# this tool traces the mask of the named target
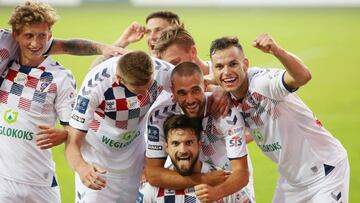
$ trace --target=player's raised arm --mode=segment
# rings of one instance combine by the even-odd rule
[[[290,88],[295,89],[300,87],[304,85],[311,79],[311,75],[306,65],[297,57],[291,53],[278,46],[271,36],[270,37],[267,33],[263,33],[254,40],[253,45],[255,47],[266,53],[269,53],[275,56],[284,66],[286,70],[284,77],[284,81]]]

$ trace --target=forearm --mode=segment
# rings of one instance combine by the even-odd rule
[[[83,158],[80,149],[86,134],[75,129],[70,127],[69,132],[68,138],[66,142],[65,149],[65,156],[69,164],[74,171],[78,172],[81,167],[86,165],[87,164]]]
[[[240,190],[248,184],[249,179],[249,175],[248,171],[233,171],[232,173],[226,181],[220,184],[215,186],[215,191],[218,191],[219,197],[219,199],[230,195]]]
[[[291,53],[288,52],[281,48],[278,48],[276,52],[272,54],[282,63],[286,70],[288,75],[285,75],[285,82],[290,86],[294,88],[296,88],[305,85],[311,78],[311,74],[306,65],[296,56]]]
[[[87,55],[98,55],[102,54],[102,50],[106,45],[92,41],[87,40],[83,39],[74,39],[66,40],[54,39],[53,46],[50,51],[50,54],[63,54],[78,55],[82,56]]]

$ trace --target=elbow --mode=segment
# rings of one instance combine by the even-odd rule
[[[307,68],[302,75],[296,80],[297,85],[296,86],[298,87],[303,86],[309,82],[312,78],[312,76],[310,72],[309,70],[308,72]]]

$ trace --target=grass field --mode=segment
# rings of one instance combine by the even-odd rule
[[[216,38],[225,35],[237,35],[243,44],[251,65],[267,67],[276,67],[280,65],[273,57],[262,53],[250,46],[253,39],[262,32],[267,32],[274,37],[278,44],[302,58],[311,70],[313,77],[309,84],[299,90],[298,93],[330,132],[340,140],[347,150],[349,155],[351,171],[350,194],[350,202],[360,202],[360,177],[356,175],[360,170],[360,139],[355,136],[360,132],[360,106],[360,91],[356,88],[360,88],[360,51],[360,8],[332,9],[318,8],[304,9],[284,8],[280,9],[240,8],[217,9],[209,8],[170,8],[180,15],[197,42],[198,50],[204,61],[209,59],[208,49],[211,41]],[[61,18],[53,30],[53,36],[60,38],[87,38],[107,43],[112,43],[132,21],[143,22],[148,13],[165,8],[133,8],[119,4],[103,5],[94,4],[83,6],[79,8],[58,8],[58,12]],[[255,144],[251,144],[250,149],[253,162],[256,197],[258,203],[266,203],[271,201],[277,177],[277,167],[265,157]],[[73,174],[64,158],[63,147],[58,147],[53,150],[62,194],[62,200],[66,203],[74,201],[74,193]],[[86,73],[89,65],[95,57],[55,56],[63,65],[71,69],[76,77],[79,86]],[[10,8],[0,7],[0,28],[8,28],[7,21],[10,14]],[[145,50],[146,45],[143,41],[129,48]]]

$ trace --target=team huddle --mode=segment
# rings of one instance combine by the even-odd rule
[[[9,21],[12,30],[0,29],[0,202],[8,203],[21,202],[61,202],[60,191],[51,152],[52,147],[65,143],[65,157],[75,173],[75,203],[104,202],[131,203],[190,203],[194,202],[255,203],[251,159],[246,145],[254,142],[278,167],[279,176],[272,203],[310,202],[348,202],[349,180],[350,174],[347,152],[338,140],[328,131],[295,93],[302,86],[312,79],[307,67],[299,58],[282,48],[266,33],[260,34],[253,42],[253,47],[278,59],[285,69],[250,67],[241,45],[236,37],[221,37],[212,41],[209,52],[211,61],[204,61],[199,56],[195,41],[175,13],[168,11],[157,11],[147,16],[144,26],[134,21],[111,46],[83,39],[58,39],[52,37],[51,29],[57,20],[56,10],[40,1],[28,0],[15,7]],[[92,64],[80,88],[77,90],[73,74],[58,62],[51,59],[52,54],[101,55]],[[146,38],[149,52],[125,50],[126,46]],[[54,127],[59,120],[63,128]]]

